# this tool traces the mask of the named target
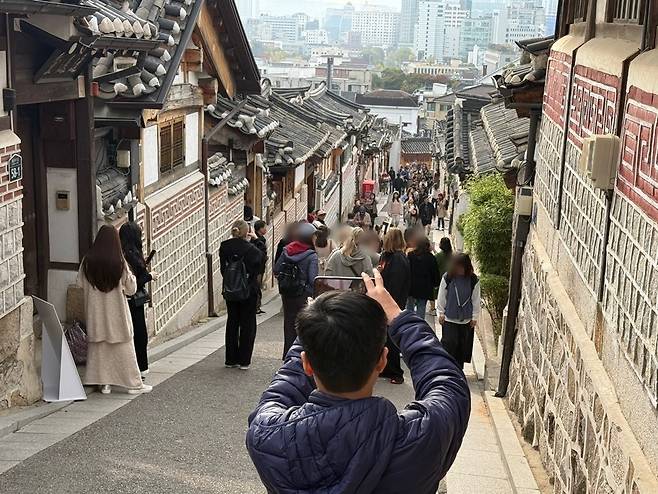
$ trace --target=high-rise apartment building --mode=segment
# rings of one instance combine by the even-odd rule
[[[459,45],[459,58],[463,60],[467,60],[470,53],[476,45],[481,49],[485,49],[491,42],[491,28],[492,20],[491,15],[478,17],[470,17],[463,20],[461,27]]]
[[[327,33],[330,43],[336,43],[349,34],[352,29],[352,20],[354,13],[354,9],[353,5],[348,3],[344,8],[330,8],[326,10],[323,28]]]
[[[259,0],[236,0],[236,4],[242,21],[244,24],[247,20],[259,18],[260,13]]]
[[[415,30],[418,19],[418,14],[419,0],[402,0],[401,7],[400,21],[399,42],[399,47],[414,47],[414,42]]]
[[[414,42],[414,51],[419,58],[441,60],[443,60],[445,35],[445,0],[420,0],[418,7],[418,14],[415,31]]]
[[[541,0],[528,0],[520,2],[510,2],[504,7],[492,14],[492,43],[497,44],[509,44],[519,40],[537,37],[543,37],[545,33],[546,22],[544,10]]]
[[[258,37],[263,40],[274,40],[293,43],[298,42],[301,38],[301,34],[305,29],[309,17],[305,14],[296,14],[292,16],[284,16],[262,15],[259,17],[258,32]]]
[[[352,31],[360,33],[363,46],[378,46],[387,48],[392,47],[397,45],[400,25],[400,13],[388,10],[384,7],[371,5],[361,10],[355,11],[352,18]]]
[[[462,25],[464,21],[469,18],[470,14],[469,6],[461,0],[446,0],[444,15],[444,42],[443,59],[447,61],[453,59],[460,58],[460,42]]]

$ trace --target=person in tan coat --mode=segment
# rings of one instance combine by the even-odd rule
[[[137,288],[136,279],[124,258],[118,232],[113,226],[103,225],[99,231],[91,248],[83,260],[78,273],[77,284],[83,288],[86,319],[88,347],[87,362],[84,383],[88,385],[99,385],[103,394],[109,394],[112,386],[124,387],[132,395],[151,391],[153,387],[143,384],[135,355],[132,322],[126,297],[135,294]]]

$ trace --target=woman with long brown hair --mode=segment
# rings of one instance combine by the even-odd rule
[[[409,262],[405,253],[406,244],[400,228],[392,227],[388,231],[384,239],[383,251],[380,259],[378,268],[382,276],[385,287],[401,309],[405,309],[410,287],[411,279]],[[388,359],[386,367],[380,376],[387,378],[394,384],[400,384],[404,382],[403,372],[400,362],[400,350],[388,335],[386,345],[388,352]]]
[[[129,268],[123,255],[118,231],[113,226],[104,225],[100,229],[91,248],[82,261],[76,283],[83,288],[87,330],[88,347],[87,364],[84,382],[88,385],[99,385],[103,394],[111,393],[111,386],[118,386],[126,389],[131,394],[150,392],[153,387],[143,384],[135,355],[132,321],[126,297],[135,294],[137,287],[136,279]]]

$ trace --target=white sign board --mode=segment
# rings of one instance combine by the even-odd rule
[[[85,400],[87,397],[82,384],[55,308],[52,304],[33,296],[35,306],[43,323],[42,346],[42,362],[41,375],[43,387],[43,401],[51,402],[80,400]]]

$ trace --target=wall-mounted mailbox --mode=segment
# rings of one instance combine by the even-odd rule
[[[70,191],[56,191],[56,209],[62,211],[68,211],[70,208]]]

